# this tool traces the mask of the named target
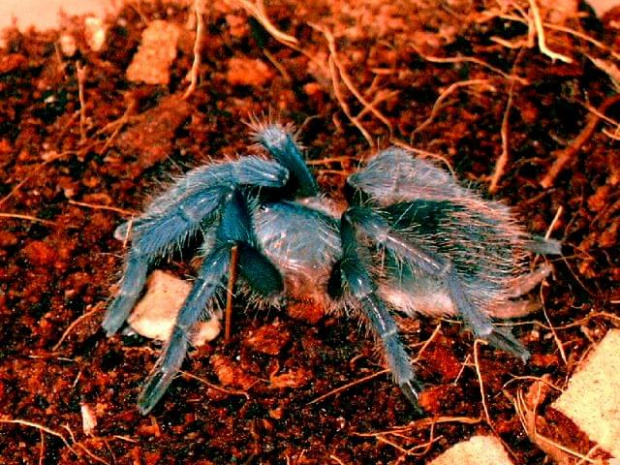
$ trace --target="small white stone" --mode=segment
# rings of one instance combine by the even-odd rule
[[[592,441],[596,441],[602,448],[620,460],[620,330],[615,329],[609,331],[602,341],[588,356],[580,368],[569,380],[568,387],[552,406],[572,419],[579,428],[587,434]]]
[[[105,44],[107,29],[103,21],[100,17],[92,16],[87,16],[84,21],[86,40],[91,50],[98,52],[102,50]]]
[[[60,49],[63,55],[67,57],[73,57],[77,50],[77,46],[76,41],[73,35],[68,33],[63,33],[60,37],[59,41],[60,45]]]
[[[452,465],[456,464],[463,465],[514,465],[499,440],[493,436],[474,436],[468,440],[457,444],[432,461],[429,465]]]
[[[168,339],[176,320],[178,314],[191,289],[191,284],[163,271],[155,270],[151,275],[147,284],[147,292],[137,305],[128,319],[128,323],[133,331],[147,338],[164,341]],[[191,344],[197,347],[216,338],[221,330],[219,318],[214,318],[206,322],[198,322],[194,325],[191,337]]]
[[[88,435],[92,435],[97,425],[97,420],[96,416],[91,407],[87,404],[81,402],[80,407],[84,434]]]

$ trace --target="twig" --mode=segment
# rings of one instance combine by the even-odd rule
[[[71,323],[63,333],[61,337],[57,343],[52,347],[52,351],[56,351],[61,345],[71,331],[82,321],[87,318],[91,316],[102,308],[98,306],[94,308],[88,312],[81,315]]]
[[[472,79],[470,80],[459,81],[450,85],[443,91],[441,93],[433,105],[430,116],[426,120],[413,130],[410,136],[410,141],[414,135],[430,125],[436,116],[441,103],[451,94],[460,88],[465,87],[481,85],[486,85],[488,90],[495,90],[495,88],[489,84],[489,79]]]
[[[275,38],[279,41],[289,45],[294,45],[298,44],[298,40],[293,36],[285,33],[277,29],[269,19],[266,14],[263,2],[262,0],[257,0],[256,5],[248,0],[235,0],[252,16]]]
[[[439,332],[441,328],[441,322],[439,322],[439,323],[434,330],[430,337],[423,343],[414,360],[411,361],[412,364],[418,362],[426,349],[434,339]]]
[[[509,117],[512,106],[514,93],[514,87],[515,81],[512,79],[509,89],[508,97],[505,111],[503,116],[501,128],[501,140],[502,152],[496,163],[494,171],[489,188],[489,192],[492,194],[496,192],[499,181],[503,174],[509,158],[509,140],[508,142],[510,126],[509,125]]]
[[[245,397],[246,399],[250,398],[248,392],[242,391],[230,390],[217,385],[197,376],[185,371],[181,370],[178,372],[183,376],[193,379],[211,388],[216,390],[230,395],[241,396]]]
[[[378,110],[371,103],[366,100],[353,83],[338,57],[335,39],[332,33],[325,28],[318,29],[324,34],[328,42],[328,48],[342,80],[348,89],[362,105],[366,111],[370,111],[374,116],[387,126],[391,137],[393,133],[393,128],[389,120]],[[361,118],[362,113],[356,117]]]
[[[474,343],[474,361],[476,372],[478,378],[480,390],[482,404],[486,420],[488,425],[493,429],[493,425],[491,421],[489,412],[485,397],[485,392],[483,380],[482,375],[479,364],[478,355],[478,346],[481,342],[486,345],[486,342],[478,339],[476,339]]]
[[[43,465],[44,461],[45,451],[45,437],[43,433],[43,430],[40,430],[40,444],[39,465]]]
[[[0,213],[0,217],[25,220],[45,224],[51,225],[55,225],[56,223],[52,221],[41,219],[33,216],[20,214],[8,213]]]
[[[392,429],[378,432],[366,433],[352,432],[351,435],[362,437],[375,437],[378,435],[394,434],[395,435],[411,431],[417,428],[421,428],[435,424],[450,423],[458,423],[470,425],[473,425],[481,423],[482,419],[481,417],[471,418],[473,417],[453,416],[439,416],[441,417],[425,418],[411,422],[407,425],[393,428]]]
[[[231,248],[231,259],[229,277],[227,287],[227,296],[225,312],[225,334],[224,338],[226,342],[229,342],[231,337],[232,317],[233,310],[234,288],[237,278],[238,269],[239,251],[236,245]]]
[[[550,239],[551,235],[554,230],[557,223],[560,217],[563,212],[563,206],[560,206],[557,211],[544,236],[545,239]]]
[[[69,443],[65,436],[60,433],[45,426],[37,423],[25,420],[19,419],[14,419],[0,418],[0,423],[11,424],[16,424],[31,427],[47,433],[60,439],[70,451],[74,454],[79,457],[77,452]]]
[[[68,203],[72,205],[80,206],[86,208],[101,210],[105,210],[115,212],[120,214],[124,216],[128,216],[129,217],[137,215],[137,212],[132,211],[123,209],[117,207],[113,207],[104,205],[88,203],[79,201],[69,200]]]
[[[380,371],[364,377],[353,381],[337,388],[322,395],[309,402],[308,405],[314,404],[322,401],[330,397],[346,390],[352,387],[363,383],[371,380],[385,374],[389,373],[391,371],[389,369],[385,369]]]
[[[546,55],[554,61],[557,59],[566,63],[572,63],[572,59],[564,55],[554,52],[547,47],[545,34],[540,14],[536,0],[528,0],[530,7],[531,12],[533,16],[534,25],[536,30],[538,41],[538,45],[541,52]]]
[[[335,96],[347,117],[359,130],[367,141],[371,148],[375,146],[371,136],[361,124],[356,117],[352,115],[349,105],[346,102],[340,88],[340,86],[337,75],[337,68],[334,63],[333,56],[330,55],[328,61],[331,78]]]
[[[76,64],[76,70],[78,82],[78,94],[80,105],[80,125],[81,143],[85,142],[87,138],[86,133],[86,104],[84,92],[84,85],[86,77],[87,69],[84,65],[84,68],[79,61]]]
[[[541,287],[539,293],[542,304],[542,308],[543,314],[553,336],[561,356],[565,364],[567,364],[567,359],[563,344],[553,326],[546,310],[542,288]]]
[[[330,454],[329,458],[336,462],[339,465],[345,465],[345,462],[344,462],[339,458],[333,454]]]
[[[197,86],[199,75],[199,70],[201,63],[202,44],[204,37],[204,32],[205,28],[203,15],[204,11],[205,0],[194,0],[194,5],[196,20],[196,36],[193,49],[194,58],[188,77],[190,83],[182,99],[187,99],[193,92]]]
[[[553,152],[556,159],[546,175],[540,183],[543,188],[548,188],[552,186],[555,180],[560,173],[566,166],[576,155],[583,146],[593,135],[597,126],[601,119],[600,115],[604,114],[610,107],[620,102],[620,93],[606,98],[599,107],[596,113],[592,112],[589,116],[588,122],[584,128],[571,145],[563,149]]]
[[[438,57],[424,54],[423,51],[416,47],[414,44],[410,43],[409,46],[425,60],[434,63],[444,64],[447,63],[473,63],[479,65],[492,71],[511,81],[517,81],[523,85],[528,85],[529,81],[523,77],[517,76],[514,74],[509,74],[494,66],[476,57]]]

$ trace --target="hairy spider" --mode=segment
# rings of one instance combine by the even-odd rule
[[[120,287],[104,318],[103,327],[109,336],[119,331],[142,292],[151,265],[191,235],[202,232],[204,261],[163,350],[139,397],[138,404],[143,415],[149,412],[165,393],[187,354],[190,328],[200,318],[214,318],[213,303],[225,293],[224,283],[229,271],[232,247],[237,247],[239,276],[251,293],[270,302],[311,299],[327,308],[354,311],[368,324],[383,349],[386,363],[406,397],[417,407],[418,386],[408,354],[399,338],[394,310],[412,316],[417,312],[433,315],[460,315],[474,335],[525,360],[530,354],[508,329],[495,327],[491,318],[507,318],[526,313],[527,301],[513,299],[529,291],[551,271],[547,265],[529,274],[525,267],[527,253],[560,254],[560,243],[528,235],[504,205],[484,199],[474,192],[461,186],[450,174],[426,160],[414,157],[410,152],[393,147],[379,153],[361,170],[347,179],[348,206],[339,205],[322,196],[289,127],[278,124],[254,124],[255,139],[276,161],[252,156],[193,169],[152,202],[141,216],[119,227],[114,236],[132,238]]]

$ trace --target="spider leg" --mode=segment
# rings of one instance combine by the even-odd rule
[[[368,237],[380,245],[393,252],[396,256],[409,263],[422,272],[442,280],[445,284],[452,300],[467,325],[471,329],[475,336],[486,340],[494,346],[506,351],[510,352],[523,359],[527,359],[529,354],[519,341],[508,330],[495,327],[490,317],[483,312],[472,302],[462,284],[459,276],[449,260],[426,251],[408,242],[397,233],[391,229],[387,221],[377,213],[367,208],[361,207],[352,207],[344,213],[343,220],[354,225]]]
[[[290,184],[287,186],[295,197],[309,197],[316,196],[319,191],[317,183],[307,166],[302,155],[302,152],[290,132],[290,129],[280,124],[256,124],[254,128],[255,132],[254,137],[257,142],[261,145],[283,166],[290,172]]]
[[[191,291],[178,314],[176,322],[170,337],[166,343],[155,367],[145,384],[138,400],[138,406],[142,414],[147,414],[162,397],[180,368],[187,352],[191,328],[207,308],[207,318],[214,318],[208,304],[222,286],[230,266],[232,248],[238,245],[240,271],[244,277],[256,272],[264,272],[263,278],[265,282],[258,288],[259,292],[269,295],[281,292],[283,288],[283,281],[278,271],[256,248],[256,243],[246,200],[240,190],[234,190],[225,195],[221,216],[215,235],[215,243],[205,258]],[[249,285],[256,285],[257,277]]]
[[[360,253],[360,246],[358,242],[355,227],[344,214],[341,224],[341,236],[343,252],[343,257],[340,267],[344,282],[346,283],[352,296],[359,302],[375,333],[382,342],[387,363],[393,375],[394,379],[410,402],[418,409],[418,393],[421,388],[415,377],[409,357],[399,338],[397,325],[386,307],[377,294],[377,287],[367,270],[368,265]]]
[[[107,310],[102,325],[108,336],[117,332],[126,320],[139,297],[145,283],[150,264],[163,255],[173,246],[178,244],[207,223],[212,222],[217,211],[226,195],[237,186],[276,187],[284,186],[288,178],[288,171],[277,163],[253,157],[247,157],[234,162],[203,167],[191,171],[168,191],[155,200],[143,215],[132,222],[120,226],[115,233],[117,238],[123,238],[131,233],[132,245],[125,264],[125,269],[120,289]]]

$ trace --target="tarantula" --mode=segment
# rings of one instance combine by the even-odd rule
[[[434,315],[460,315],[474,335],[525,360],[529,351],[506,329],[496,327],[491,320],[523,314],[529,302],[513,299],[529,291],[551,271],[546,265],[528,274],[524,262],[527,253],[560,254],[560,244],[527,234],[503,204],[486,200],[462,186],[447,172],[427,160],[416,158],[410,152],[394,147],[380,152],[364,169],[348,177],[346,187],[349,206],[342,206],[321,195],[316,181],[306,165],[291,128],[278,124],[255,124],[253,137],[275,160],[248,156],[191,170],[162,195],[155,199],[141,216],[120,226],[115,233],[116,238],[132,238],[119,291],[109,306],[102,325],[109,336],[119,331],[142,292],[151,265],[188,237],[202,232],[204,259],[190,293],[179,312],[173,330],[137,401],[141,413],[147,414],[165,393],[187,354],[190,328],[200,318],[214,318],[213,303],[225,293],[224,282],[229,272],[232,247],[238,247],[238,274],[252,294],[273,302],[288,299],[312,300],[327,308],[353,310],[366,321],[382,347],[386,363],[405,396],[417,407],[418,386],[408,354],[399,338],[394,310],[410,316],[417,312]]]

